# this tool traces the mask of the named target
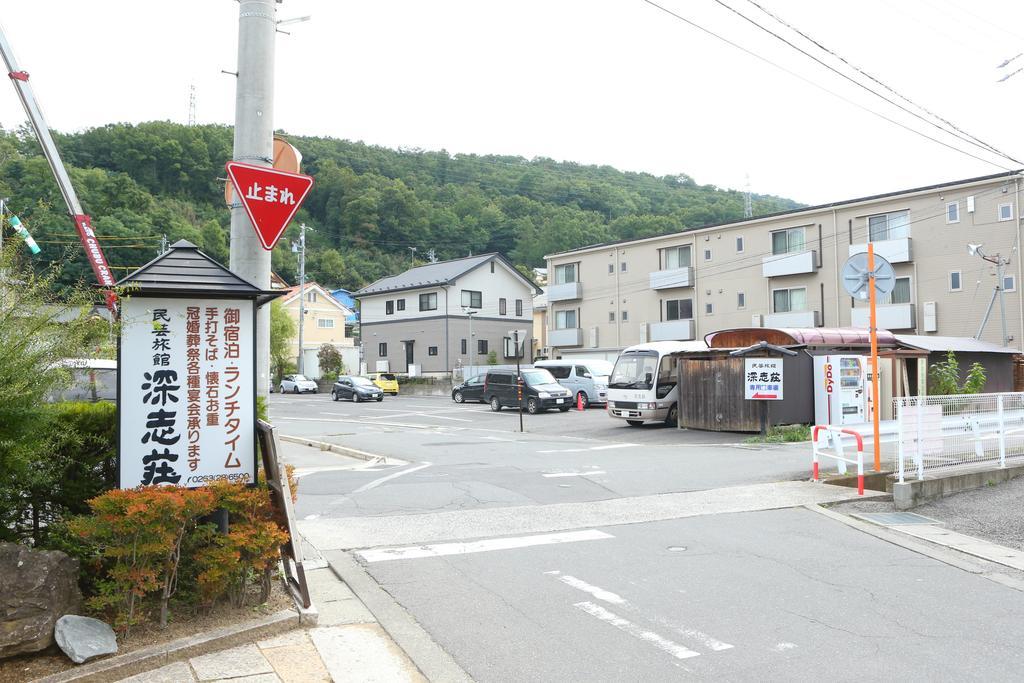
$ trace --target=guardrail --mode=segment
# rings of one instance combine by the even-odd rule
[[[831,458],[837,461],[840,474],[846,474],[846,464],[849,463],[857,466],[857,483],[858,495],[864,495],[864,440],[862,435],[854,429],[829,425],[816,425],[812,432],[812,476],[814,481],[819,481],[819,461],[821,457]],[[845,447],[843,443],[843,434],[854,438],[856,445],[856,458],[848,458],[845,454]],[[827,438],[823,445],[819,439],[820,432],[825,432]]]

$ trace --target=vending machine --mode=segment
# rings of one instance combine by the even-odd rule
[[[815,418],[817,424],[845,425],[866,422],[871,419],[870,406],[870,357],[858,355],[835,355],[814,356],[814,376]]]

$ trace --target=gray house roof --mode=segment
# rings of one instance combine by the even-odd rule
[[[491,253],[475,256],[427,264],[409,269],[400,274],[382,278],[352,294],[354,298],[383,293],[440,286],[452,284],[458,278],[480,266],[493,260],[501,261],[506,265],[532,289],[536,292],[540,291],[536,284],[526,278],[504,257],[496,253]]]

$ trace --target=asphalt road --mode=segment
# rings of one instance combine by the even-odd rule
[[[399,397],[372,404],[333,403],[328,396],[273,396],[270,416],[280,430],[386,456],[390,462],[363,462],[307,449],[285,452],[302,470],[296,510],[302,533],[331,562],[361,565],[476,681],[727,679],[731,680],[886,679],[1017,680],[1024,655],[1020,652],[1022,592],[868,535],[801,506],[854,496],[853,490],[807,482],[810,454],[807,444],[755,448],[742,444],[743,435],[690,432],[654,426],[637,429],[620,424],[598,409],[526,417],[526,432],[518,433],[518,416],[437,398]]]

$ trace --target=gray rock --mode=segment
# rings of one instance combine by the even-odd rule
[[[59,647],[72,661],[79,664],[98,656],[116,653],[117,649],[116,637],[111,627],[104,622],[97,619],[74,615],[65,615],[57,621],[54,632],[54,636]]]
[[[78,586],[78,562],[60,551],[36,551],[20,544],[0,543],[0,659],[40,651],[53,644],[53,633],[56,622],[61,616],[80,610],[82,598]]]

